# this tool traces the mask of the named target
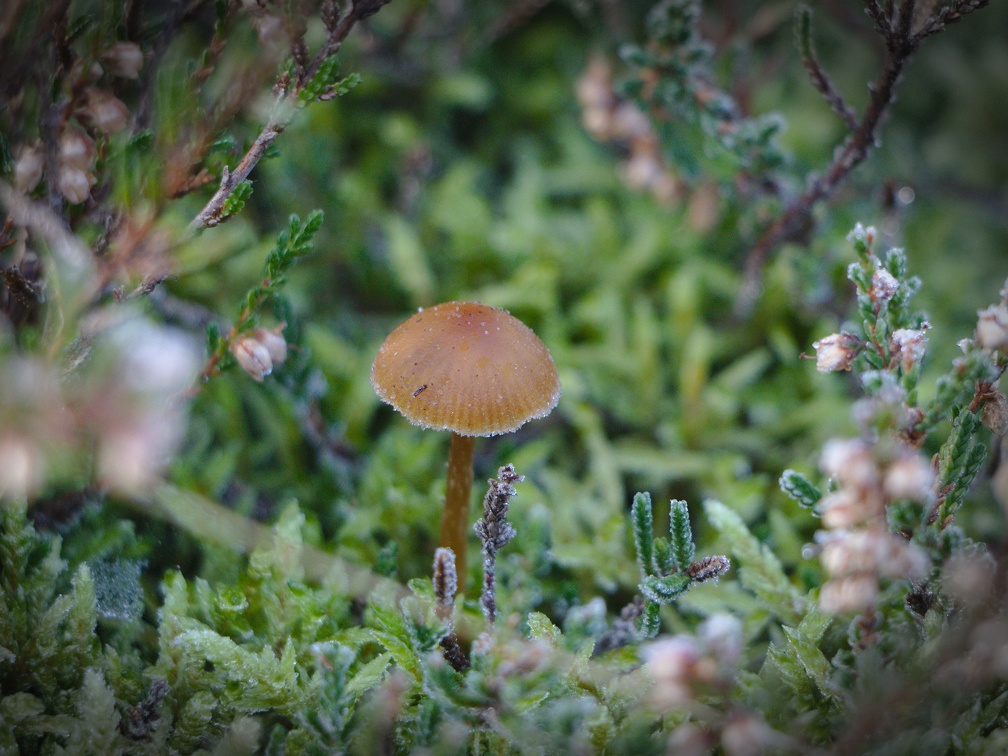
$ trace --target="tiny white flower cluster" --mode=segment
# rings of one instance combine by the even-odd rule
[[[577,96],[582,108],[582,122],[586,130],[597,140],[625,147],[627,154],[621,165],[621,176],[630,187],[649,192],[661,201],[672,202],[681,195],[681,184],[669,170],[662,157],[659,141],[646,115],[634,104],[617,96],[614,90],[609,62],[602,58],[593,58],[577,83]]]
[[[704,691],[728,683],[734,678],[743,647],[742,627],[738,619],[728,614],[712,615],[700,625],[695,635],[682,634],[657,640],[644,648],[646,670],[655,682],[650,701],[660,710],[675,709],[689,709],[697,700],[697,695]]]
[[[57,367],[32,358],[9,359],[3,368],[0,379],[5,388],[0,408],[0,496],[20,498],[38,493],[48,480],[57,478],[78,466],[81,454],[93,454],[99,484],[121,492],[137,492],[156,479],[171,457],[184,431],[186,408],[180,397],[192,384],[198,369],[198,349],[187,335],[143,320],[130,320],[101,335],[80,366],[62,382]]]
[[[93,140],[79,127],[82,123],[96,132],[109,134],[124,130],[130,124],[130,113],[126,105],[108,90],[93,86],[106,71],[114,76],[129,79],[137,79],[143,64],[143,54],[139,46],[131,42],[118,42],[101,55],[104,67],[96,61],[87,66],[80,58],[68,73],[72,90],[81,92],[71,111],[78,121],[76,125],[69,119],[60,126],[58,149],[58,174],[55,178],[55,185],[62,197],[71,204],[80,204],[88,198],[96,180],[93,170],[97,153]],[[41,142],[19,145],[16,151],[14,178],[17,191],[30,194],[41,182],[45,172],[45,158]]]
[[[823,524],[828,530],[820,531],[816,537],[822,548],[820,559],[830,578],[821,588],[819,604],[822,610],[831,613],[865,611],[875,604],[881,578],[919,580],[925,577],[930,566],[929,558],[922,548],[887,529],[885,510],[890,502],[911,500],[925,507],[933,505],[935,477],[930,464],[918,454],[905,450],[885,460],[879,446],[861,439],[831,440],[824,448],[821,463],[823,470],[837,481],[839,488],[823,497],[819,504]]]
[[[1008,304],[1003,302],[978,311],[978,320],[976,328],[976,342],[981,348],[993,351],[995,350],[1008,353]]]

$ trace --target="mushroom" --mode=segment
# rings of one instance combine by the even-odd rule
[[[546,416],[556,405],[561,392],[557,372],[548,350],[530,328],[504,310],[476,303],[448,302],[419,311],[392,331],[380,348],[372,367],[371,382],[377,394],[413,423],[426,428],[451,431],[444,512],[441,523],[441,545],[455,552],[458,574],[464,575],[470,491],[473,479],[473,456],[475,437],[513,432],[529,420]]]

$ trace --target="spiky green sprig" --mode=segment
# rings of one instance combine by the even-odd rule
[[[635,495],[631,510],[631,524],[641,579],[638,587],[646,601],[640,622],[640,628],[645,637],[653,637],[659,626],[658,611],[660,606],[674,601],[694,584],[719,577],[727,571],[729,565],[726,557],[718,556],[695,561],[695,549],[689,517],[688,506],[685,501],[672,500],[670,511],[669,538],[655,537],[653,531],[653,514],[650,494],[642,492]]]

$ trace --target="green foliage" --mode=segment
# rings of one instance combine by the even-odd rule
[[[883,40],[836,6],[818,7],[815,45],[808,8],[760,7],[691,2],[576,4],[528,16],[485,0],[455,6],[393,3],[330,48],[368,76],[342,76],[334,53],[304,82],[310,54],[291,45],[316,44],[340,22],[337,5],[219,3],[214,24],[203,14],[166,16],[153,4],[16,4],[0,53],[2,184],[15,184],[23,149],[40,148],[42,180],[3,204],[14,225],[0,230],[0,508],[0,752],[247,753],[663,753],[693,750],[927,752],[1005,751],[1003,551],[1003,475],[983,462],[995,439],[1005,350],[980,343],[973,327],[1005,276],[998,199],[1005,180],[1000,103],[1006,96],[999,44],[1005,9],[990,7],[914,57],[871,159],[858,166],[856,191],[834,193],[802,215],[760,261],[753,245],[850,135],[842,108],[820,102],[814,65],[830,70],[857,116]],[[562,376],[563,398],[550,417],[477,443],[476,480],[509,461],[529,474],[512,508],[518,532],[496,564],[499,619],[491,628],[479,610],[480,565],[470,567],[449,622],[428,580],[443,493],[446,434],[410,426],[377,400],[367,378],[378,344],[410,311],[459,298],[506,307],[544,339]],[[131,368],[109,376],[86,406],[67,402],[92,378],[84,367],[105,324],[145,316],[206,338],[206,379],[233,364],[236,340],[257,337],[266,311],[286,325],[287,363],[269,382],[207,381],[161,401],[190,410],[184,427],[141,423],[113,389],[136,378]],[[857,484],[796,473],[814,467],[827,440],[854,435],[871,451]],[[57,481],[35,474],[65,440],[69,416],[92,416],[121,443],[111,453],[89,435]],[[59,140],[75,129],[94,142],[85,201],[71,202],[50,172],[67,168]],[[278,136],[215,212],[229,223],[209,229],[192,219],[268,125]],[[850,335],[852,380],[819,374],[798,355],[831,330]],[[111,454],[127,472],[150,438],[173,441],[157,451],[155,473],[127,491],[109,486],[101,464]],[[823,512],[856,489],[878,504],[871,522],[829,529]],[[123,131],[110,134],[92,123],[88,97],[114,95],[130,113]],[[828,583],[870,594],[870,610],[825,612]],[[895,485],[892,465],[914,454],[925,461],[924,489]],[[138,78],[114,74],[114,44],[135,42],[143,52]],[[929,322],[927,358],[899,351],[897,331],[923,329]],[[469,668],[448,663],[442,641],[453,627]],[[158,354],[143,384],[152,393],[174,366]],[[727,556],[696,557],[697,539],[733,556],[738,571],[726,577]],[[841,237],[858,217],[877,221],[879,233],[858,225],[845,250]],[[901,571],[908,554],[925,555],[911,583]],[[667,193],[642,193],[640,179],[665,178]],[[588,77],[598,55],[608,59],[606,77]],[[369,15],[381,3],[358,0],[353,15]],[[884,538],[832,540],[840,531]],[[19,296],[36,303],[22,323]],[[685,501],[706,501],[693,521]],[[950,22],[965,4],[942,4]],[[937,455],[934,489],[925,464]]]

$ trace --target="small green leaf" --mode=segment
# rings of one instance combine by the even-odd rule
[[[346,683],[346,694],[353,696],[360,696],[378,685],[382,680],[392,660],[392,655],[388,653],[383,653],[361,667],[353,677]]]
[[[654,573],[654,542],[652,505],[650,494],[646,492],[640,492],[634,495],[631,512],[631,520],[633,527],[633,534],[638,566],[642,580],[648,575]]]
[[[675,563],[681,573],[687,573],[695,555],[695,551],[687,503],[680,500],[672,500],[670,512],[670,540]]]
[[[222,208],[220,219],[221,221],[234,215],[241,211],[252,194],[253,190],[251,181],[245,180],[237,184],[225,201]]]
[[[544,639],[549,640],[554,643],[560,643],[562,640],[562,632],[546,615],[539,612],[530,612],[527,619],[530,635],[534,639]]]
[[[688,575],[682,572],[678,572],[664,577],[654,576],[646,576],[639,585],[641,592],[647,600],[661,604],[667,604],[690,588],[691,581]]]
[[[660,612],[660,603],[649,601],[645,603],[640,620],[640,630],[645,638],[652,638],[656,637],[661,627]]]
[[[813,509],[822,496],[822,491],[802,474],[792,469],[785,469],[779,480],[779,485],[782,491],[802,507],[808,509]]]

